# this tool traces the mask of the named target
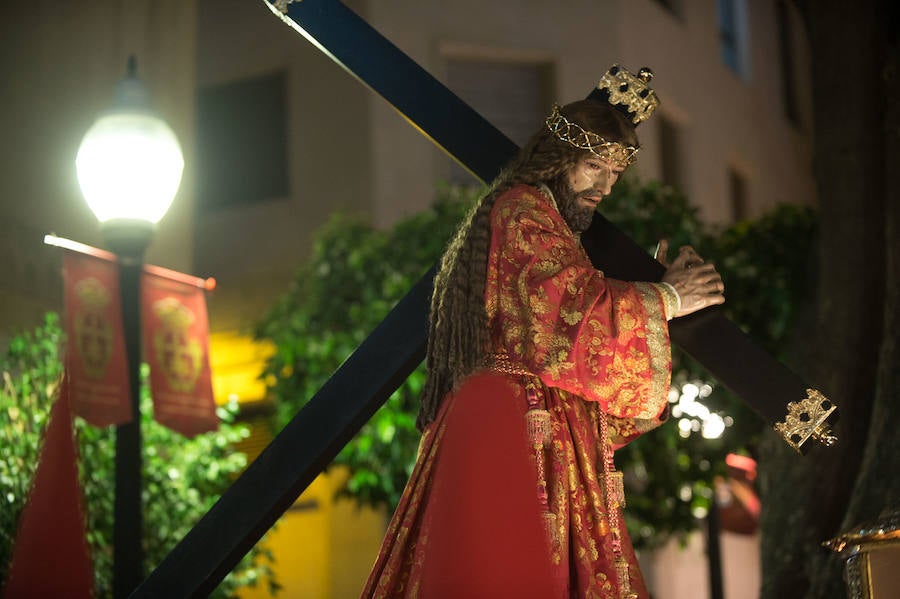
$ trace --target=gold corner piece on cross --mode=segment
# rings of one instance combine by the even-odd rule
[[[829,447],[833,446],[837,441],[837,437],[832,433],[831,425],[837,416],[837,406],[815,389],[807,389],[807,398],[799,402],[790,402],[786,405],[788,411],[784,422],[779,422],[774,425],[775,430],[800,454],[804,454],[808,451],[810,438]]]

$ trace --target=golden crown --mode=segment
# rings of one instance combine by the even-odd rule
[[[560,140],[567,143],[576,148],[589,151],[600,159],[607,160],[622,168],[626,168],[636,160],[638,148],[607,140],[601,136],[585,129],[576,123],[570,121],[561,113],[559,105],[554,105],[553,110],[546,121],[547,128]]]
[[[635,126],[648,119],[659,105],[659,100],[654,91],[649,87],[649,83],[653,76],[652,70],[645,67],[640,69],[637,76],[615,63],[601,78],[597,86],[597,91],[590,95],[599,95],[609,103],[626,114]]]

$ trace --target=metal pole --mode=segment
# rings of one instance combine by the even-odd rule
[[[707,516],[707,547],[709,574],[710,592],[710,599],[723,599],[724,595],[721,559],[719,510],[717,499],[714,492],[711,505]]]
[[[108,248],[118,255],[119,264],[120,291],[132,418],[131,422],[118,426],[116,430],[114,521],[113,540],[113,596],[118,599],[127,597],[144,580],[142,536],[142,449],[140,403],[141,321],[140,288],[144,253],[152,234],[152,228],[134,223],[118,223],[103,227]]]

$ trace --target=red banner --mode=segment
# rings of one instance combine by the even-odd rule
[[[58,390],[59,395],[51,410],[49,422],[44,436],[39,462],[27,501],[20,516],[9,569],[2,595],[4,599],[45,597],[88,598],[93,597],[93,577],[90,553],[86,539],[82,491],[78,480],[77,455],[65,376]]]
[[[188,437],[217,429],[218,424],[212,390],[208,350],[208,322],[204,289],[196,285],[146,271],[142,275],[141,303],[145,360],[150,364],[150,382],[156,420],[168,427]]]
[[[104,258],[73,251],[64,251],[65,325],[67,339],[66,364],[73,412],[95,426],[105,426],[128,423],[132,418],[122,320],[118,270],[117,263]]]

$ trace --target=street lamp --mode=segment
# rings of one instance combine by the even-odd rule
[[[133,420],[116,428],[113,593],[116,598],[128,596],[143,579],[141,480],[142,471],[139,396],[140,390],[141,333],[140,320],[140,283],[144,254],[159,221],[169,208],[180,183],[183,167],[183,157],[177,138],[168,125],[151,110],[146,88],[136,76],[136,59],[132,56],[128,59],[127,76],[117,84],[113,106],[100,115],[82,139],[76,159],[78,181],[89,206],[100,222],[105,243],[118,257],[123,325]]]

